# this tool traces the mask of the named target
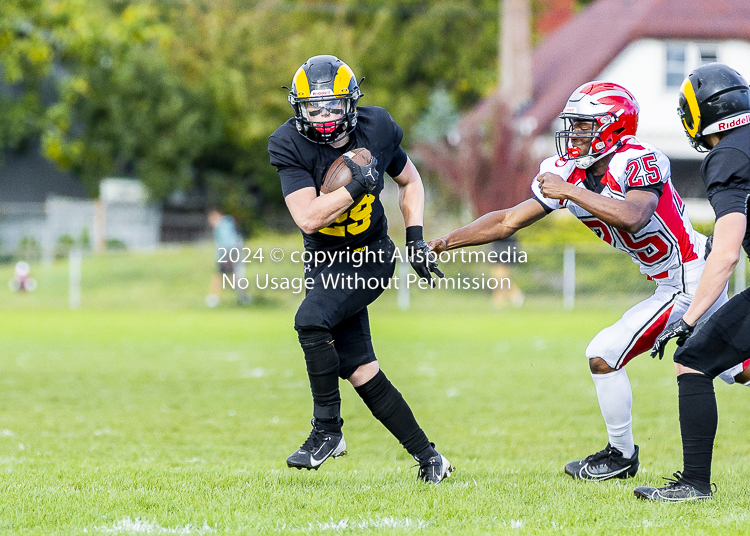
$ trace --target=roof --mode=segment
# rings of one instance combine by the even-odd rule
[[[534,51],[532,60],[533,82],[532,104],[524,111],[524,116],[534,118],[537,132],[546,130],[559,113],[563,103],[580,84],[593,79],[631,42],[645,38],[670,39],[750,40],[750,2],[742,0],[600,0],[593,3],[545,38]],[[578,60],[585,53],[585,61]]]

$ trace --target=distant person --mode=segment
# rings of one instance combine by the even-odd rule
[[[229,215],[224,215],[219,209],[213,208],[208,211],[208,221],[213,230],[213,234],[215,246],[215,256],[217,264],[217,270],[211,277],[209,293],[206,297],[206,305],[213,308],[219,305],[222,288],[223,275],[235,275],[239,277],[244,277],[245,267],[241,260],[243,258],[242,251],[244,244],[242,236],[238,233],[234,218]],[[251,298],[245,291],[237,287],[236,291],[238,304],[250,304]],[[238,258],[229,252],[234,248],[239,249],[239,256],[240,262],[234,263],[229,258]]]
[[[509,303],[516,307],[521,307],[525,300],[525,296],[519,287],[512,282],[511,273],[511,268],[515,263],[515,255],[516,247],[518,243],[516,237],[512,236],[506,239],[493,241],[490,245],[491,250],[497,255],[497,259],[492,263],[491,273],[493,278],[501,283],[493,290],[492,295],[493,304],[497,307],[503,307]],[[511,281],[510,285],[502,285],[503,279]]]
[[[18,261],[15,266],[13,276],[9,281],[9,285],[10,289],[16,292],[33,292],[37,286],[37,282],[30,274],[31,271],[30,266],[26,261]]]

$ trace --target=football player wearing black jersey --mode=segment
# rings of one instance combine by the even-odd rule
[[[726,284],[740,257],[740,246],[750,256],[750,238],[747,206],[750,193],[750,89],[744,78],[728,66],[718,63],[710,63],[699,67],[686,78],[681,87],[678,112],[692,146],[700,151],[710,151],[702,164],[701,172],[716,218],[712,247],[692,302],[682,318],[670,325],[656,341],[652,353],[663,357],[664,347],[669,339],[676,338],[679,347],[674,356],[679,396],[679,417],[683,449],[684,470],[674,474],[674,481],[663,487],[637,487],[634,494],[641,499],[677,502],[712,498],[714,486],[710,481],[713,446],[717,428],[718,416],[713,380],[721,372],[732,368],[738,373],[735,379],[750,386],[750,298],[750,289],[746,289],[723,305],[693,337],[693,330],[698,318],[709,308]]]
[[[420,175],[401,146],[403,132],[386,110],[378,107],[356,107],[361,94],[359,85],[350,67],[334,56],[322,55],[309,58],[294,75],[289,97],[295,116],[283,124],[270,136],[268,149],[271,161],[279,173],[286,204],[302,233],[306,251],[344,252],[333,263],[305,264],[305,277],[313,282],[295,316],[295,329],[304,354],[313,400],[313,430],[301,447],[286,459],[289,467],[317,469],[325,460],[345,453],[340,407],[339,378],[347,379],[372,412],[420,464],[419,478],[437,484],[450,475],[452,469],[447,459],[436,451],[419,425],[405,400],[380,369],[372,346],[367,306],[376,300],[388,286],[395,269],[394,245],[387,234],[387,223],[380,197],[385,172],[392,177],[399,187],[399,203],[406,225],[407,255],[418,275],[432,281],[432,273],[442,276],[435,262],[430,262],[427,245],[423,239],[424,191]],[[361,167],[345,156],[344,160],[352,172],[353,179],[349,184],[325,195],[320,195],[321,184],[327,170],[336,159],[352,149],[362,147],[369,149],[373,160]],[[359,251],[367,262],[360,263],[349,253]],[[377,285],[359,284],[360,280],[381,282]]]

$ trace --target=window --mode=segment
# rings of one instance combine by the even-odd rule
[[[685,44],[668,44],[666,50],[666,83],[667,87],[679,87],[682,83],[686,75],[685,72]]]
[[[701,64],[711,63],[717,61],[717,55],[716,50],[712,48],[708,49],[700,48],[700,54]]]

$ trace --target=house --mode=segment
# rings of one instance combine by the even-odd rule
[[[161,211],[156,204],[148,202],[145,191],[138,181],[119,179],[106,179],[101,182],[99,200],[92,200],[75,174],[59,170],[52,162],[42,157],[38,139],[19,150],[6,149],[0,162],[0,252],[6,255],[16,253],[21,243],[50,259],[58,243],[67,240],[102,248],[106,241],[124,245],[131,249],[146,250],[155,248],[160,241]]]
[[[15,251],[22,239],[32,240],[39,245],[47,243],[54,238],[48,236],[47,215],[45,205],[49,197],[58,197],[68,199],[72,202],[85,202],[87,194],[80,180],[72,174],[58,169],[55,165],[42,156],[38,140],[17,150],[11,149],[4,150],[0,162],[0,250],[6,253]]]
[[[717,61],[732,65],[750,81],[750,1],[739,0],[597,0],[575,15],[572,0],[549,0],[538,20],[537,29],[546,31],[535,48],[531,49],[529,26],[531,17],[530,0],[503,0],[502,7],[501,78],[499,88],[462,116],[457,126],[442,139],[416,146],[415,153],[422,167],[443,177],[477,214],[511,207],[529,198],[529,185],[541,160],[556,153],[554,133],[564,127],[558,117],[571,93],[583,83],[594,80],[606,80],[622,84],[634,94],[640,104],[639,139],[655,144],[671,159],[672,182],[690,208],[691,219],[712,222],[714,213],[705,199],[705,189],[699,175],[703,155],[690,147],[676,112],[680,85],[686,76],[701,63]]]

